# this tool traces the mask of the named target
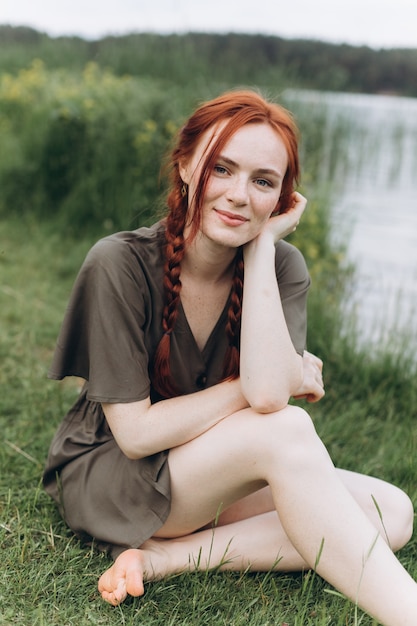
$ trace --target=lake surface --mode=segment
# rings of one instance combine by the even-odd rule
[[[291,93],[290,97],[311,107],[324,106],[326,111],[324,130],[327,149],[323,153],[321,167],[323,181],[331,171],[332,185],[336,190],[332,205],[333,234],[335,242],[347,242],[346,261],[355,263],[356,271],[352,292],[349,296],[349,305],[357,314],[359,336],[373,342],[382,339],[393,342],[401,334],[411,335],[417,348],[417,99],[382,96],[357,95],[299,91]],[[335,142],[339,140],[343,128],[343,149],[334,150]]]

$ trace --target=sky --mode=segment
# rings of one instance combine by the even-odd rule
[[[94,39],[109,34],[117,35],[132,32],[179,33],[191,31],[223,33],[228,32],[253,33],[291,38],[303,38],[356,45],[365,45],[375,48],[417,48],[417,0],[149,0],[118,0],[114,2],[103,0],[0,0],[0,24],[23,25],[32,27],[54,36],[63,35],[75,35]]]

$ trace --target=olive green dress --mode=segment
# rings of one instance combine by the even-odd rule
[[[164,225],[160,222],[151,227],[115,234],[101,240],[90,250],[76,280],[58,339],[49,377],[59,380],[67,376],[80,377],[86,381],[79,397],[60,425],[51,444],[44,474],[44,485],[48,493],[55,499],[66,522],[81,539],[109,552],[115,557],[126,548],[139,546],[162,526],[170,511],[169,451],[161,451],[145,459],[130,460],[118,448],[103,414],[101,403],[128,403],[151,397],[152,403],[160,400],[150,383],[149,367],[162,334]],[[188,394],[216,384],[221,378],[227,341],[225,330],[228,307],[227,303],[203,350],[198,349],[181,305],[171,340],[171,370],[180,393]],[[306,298],[310,280],[303,257],[296,248],[281,240],[276,247],[276,272],[288,328],[296,350],[302,355],[306,339]]]

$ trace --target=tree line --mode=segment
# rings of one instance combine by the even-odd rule
[[[313,40],[284,38],[265,35],[196,33],[162,35],[147,33],[133,33],[121,36],[107,36],[95,41],[76,37],[52,37],[31,28],[0,25],[0,72],[14,73],[30,64],[34,58],[41,59],[48,69],[66,68],[72,70],[81,70],[90,60],[116,74],[147,77],[186,86],[208,83],[270,86],[313,89],[378,94],[385,93],[417,97],[417,49],[373,49],[366,46],[339,45]]]

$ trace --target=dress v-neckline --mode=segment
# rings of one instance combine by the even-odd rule
[[[230,298],[230,292],[224,306],[207,339],[202,349],[198,345],[188,320],[180,297],[179,302],[179,306],[178,310],[179,316],[184,325],[185,329],[189,334],[191,336],[193,345],[202,359],[210,347],[214,336],[217,334],[218,328],[221,323],[225,323],[224,319],[229,306]],[[178,325],[178,319],[177,321],[176,328]],[[181,328],[181,321],[180,326]]]

